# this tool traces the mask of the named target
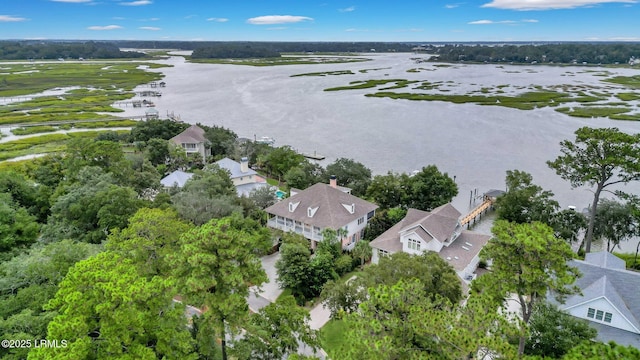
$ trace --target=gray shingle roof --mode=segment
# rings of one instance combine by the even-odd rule
[[[246,176],[255,175],[258,173],[252,169],[248,168],[248,171],[242,172],[241,168],[241,164],[231,159],[226,157],[216,162],[220,167],[220,168],[228,170],[230,174],[231,179],[233,179]]]
[[[203,143],[207,141],[204,136],[205,132],[203,129],[196,125],[192,125],[181,133],[170,139],[174,143],[178,145],[185,143]]]
[[[280,216],[298,221],[322,228],[327,228],[338,229],[361,217],[365,216],[372,211],[378,208],[378,206],[362,199],[334,188],[327,184],[317,183],[304,190],[265,209],[267,213]],[[318,208],[312,217],[308,217],[308,208]],[[289,203],[297,204],[294,211],[289,212]],[[354,205],[354,212],[352,215],[344,205],[349,206]]]
[[[605,254],[594,253],[587,257],[585,261],[577,260],[570,261],[570,265],[577,267],[582,274],[582,277],[578,278],[575,284],[582,290],[583,294],[577,294],[567,299],[565,303],[561,308],[565,309],[570,306],[604,296],[623,314],[627,317],[629,321],[640,329],[640,300],[638,296],[640,293],[640,273],[634,272],[619,268],[620,263],[612,258],[614,255],[604,252]]]
[[[459,218],[462,214],[450,204],[445,204],[433,210],[422,218],[401,229],[400,232],[410,231],[417,227],[421,227],[437,240],[443,243],[453,234],[457,226]],[[424,241],[428,241],[428,238],[423,236]]]
[[[409,208],[405,217],[378,237],[370,242],[370,247],[380,249],[392,253],[402,251],[402,246],[399,234],[401,230],[427,216],[430,212]]]

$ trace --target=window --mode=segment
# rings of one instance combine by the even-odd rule
[[[603,318],[604,312],[600,310],[597,310],[596,313],[596,317],[595,315],[596,320],[603,320]]]
[[[408,239],[408,248],[413,250],[420,251],[420,241],[418,240],[412,239]]]
[[[362,218],[359,218],[357,224],[360,225],[364,223],[364,217],[360,217]]]
[[[607,323],[611,323],[612,321],[612,313],[594,309],[595,308],[588,308],[587,316],[588,318],[603,321]]]
[[[197,148],[197,144],[193,143],[183,143],[182,145],[185,150],[196,150]]]
[[[384,257],[389,255],[388,251],[383,250],[381,249],[376,250],[378,251],[379,257]]]

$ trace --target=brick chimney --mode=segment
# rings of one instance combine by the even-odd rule
[[[330,178],[329,185],[334,188],[337,188],[337,179],[335,175],[331,175]]]
[[[249,169],[248,164],[248,158],[246,157],[242,157],[241,160],[241,172],[245,173],[248,172]]]

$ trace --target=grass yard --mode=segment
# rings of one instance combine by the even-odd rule
[[[342,346],[347,343],[346,334],[347,330],[345,326],[345,322],[342,320],[330,320],[320,329],[320,333],[319,335],[322,348],[326,351],[330,358],[334,359],[338,359],[336,356],[336,351]]]

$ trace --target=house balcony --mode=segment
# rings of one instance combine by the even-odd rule
[[[282,230],[286,232],[293,232],[301,235],[310,240],[317,241],[322,241],[323,239],[322,235],[320,231],[311,229],[307,224],[307,226],[288,222],[281,218],[272,217],[268,220],[267,225],[269,227]]]

